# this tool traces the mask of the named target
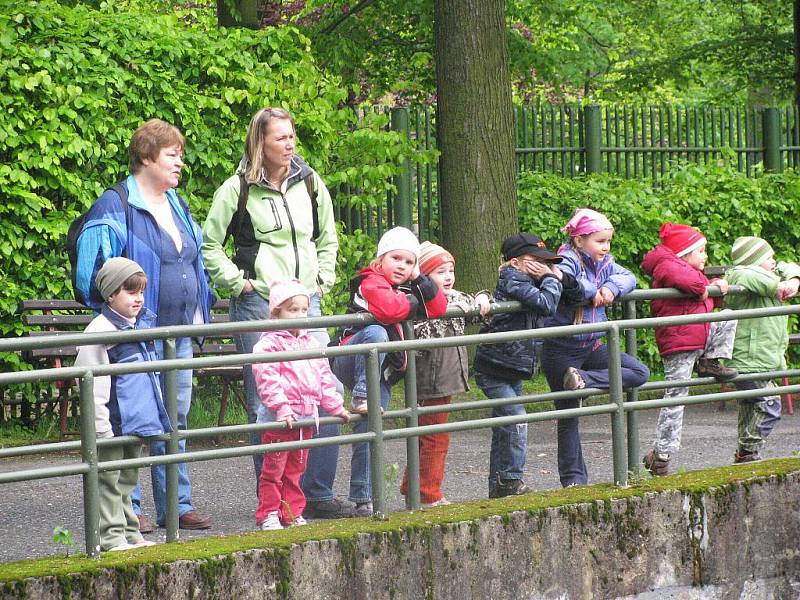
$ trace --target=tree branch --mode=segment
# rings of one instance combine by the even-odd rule
[[[345,13],[340,16],[329,25],[323,28],[320,32],[321,34],[326,35],[331,33],[348,18],[360,12],[379,0],[361,0],[346,13]]]

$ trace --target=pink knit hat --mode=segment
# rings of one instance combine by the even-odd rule
[[[284,302],[296,296],[302,295],[306,297],[310,300],[310,296],[309,292],[298,279],[293,279],[282,281],[275,281],[270,284],[269,302],[270,314],[275,313]]]
[[[588,208],[577,208],[571,218],[561,230],[566,233],[571,237],[586,235],[599,231],[609,229],[613,229],[613,225],[610,222],[603,214]]]

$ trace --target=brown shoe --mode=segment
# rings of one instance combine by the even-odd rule
[[[211,521],[210,517],[202,517],[195,509],[184,514],[179,517],[179,528],[187,530],[199,530],[211,528]]]
[[[564,374],[562,385],[563,389],[569,391],[581,389],[585,387],[585,382],[579,371],[574,367],[569,367]]]
[[[726,367],[721,364],[717,358],[700,358],[697,363],[697,368],[698,376],[703,377],[714,377],[717,381],[724,382],[732,380],[738,375],[738,371],[732,368]]]
[[[655,450],[651,450],[648,454],[643,457],[643,463],[646,470],[650,472],[653,476],[663,476],[668,475],[670,458],[668,454],[656,452]]]
[[[736,450],[734,458],[734,463],[737,464],[756,462],[760,461],[761,457],[757,451],[753,452],[742,451]]]
[[[138,515],[139,527],[139,532],[143,534],[148,533],[152,533],[156,528],[154,523],[150,519],[144,515]]]

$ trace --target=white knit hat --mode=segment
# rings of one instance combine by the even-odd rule
[[[411,252],[417,259],[419,258],[420,244],[414,233],[405,227],[398,226],[385,232],[380,239],[377,248],[377,257],[380,257],[388,252],[395,250],[403,250]]]

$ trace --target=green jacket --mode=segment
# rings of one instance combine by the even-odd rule
[[[727,365],[745,373],[771,371],[785,369],[785,353],[788,346],[788,315],[738,320],[732,360],[727,361]],[[778,262],[775,274],[756,266],[737,266],[727,271],[725,277],[729,284],[743,286],[749,292],[742,294],[730,294],[725,297],[725,307],[738,310],[776,307],[782,305],[776,296],[779,282],[795,277],[800,278],[800,266],[793,263]]]
[[[297,278],[313,293],[319,285],[323,292],[329,291],[335,280],[335,268],[338,245],[333,208],[330,195],[319,175],[311,170],[298,155],[292,159],[286,192],[282,194],[264,180],[250,184],[247,205],[247,215],[242,219],[241,235],[237,242],[234,257],[229,257],[222,246],[238,205],[239,191],[239,176],[234,174],[216,190],[203,230],[202,254],[209,276],[216,286],[229,289],[235,297],[241,293],[246,279],[250,279],[256,291],[266,299],[269,295],[269,286],[273,281]],[[304,179],[312,171],[317,194],[320,235],[316,242],[312,241],[313,228],[312,205]]]

